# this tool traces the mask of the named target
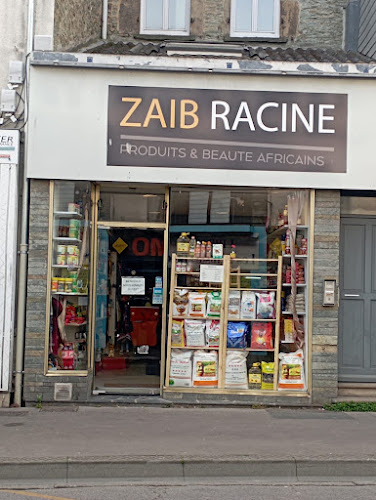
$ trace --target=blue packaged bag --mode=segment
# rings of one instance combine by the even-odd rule
[[[246,348],[246,343],[247,323],[243,322],[228,322],[227,331],[227,348],[237,348],[242,349]]]

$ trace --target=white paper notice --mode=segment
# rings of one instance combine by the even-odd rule
[[[221,265],[200,265],[200,282],[222,283],[223,281],[223,266]]]
[[[121,285],[121,295],[145,295],[145,277],[139,277],[127,276],[122,278]]]

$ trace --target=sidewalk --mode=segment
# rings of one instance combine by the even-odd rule
[[[123,480],[127,479],[172,477],[181,479],[211,477],[281,477],[289,479],[323,477],[368,477],[376,479],[376,413],[337,413],[314,409],[294,409],[184,408],[136,407],[55,407],[39,409],[29,408],[0,410],[0,488],[17,480],[33,480],[42,478],[60,484],[69,484],[79,481]]]

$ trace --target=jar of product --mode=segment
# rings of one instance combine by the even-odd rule
[[[176,263],[176,272],[181,272],[182,268],[181,263],[182,262],[178,261]]]
[[[65,255],[57,255],[56,265],[61,266],[65,266],[67,263],[67,256]]]
[[[206,258],[211,258],[212,256],[212,244],[209,240],[206,245]]]
[[[231,245],[231,249],[230,256],[231,259],[235,259],[236,257],[236,245]]]
[[[260,362],[254,362],[248,373],[249,389],[261,389],[262,377],[262,373],[261,366]]]
[[[65,292],[65,278],[58,278],[58,292]]]
[[[187,270],[187,264],[184,260],[181,264],[181,270],[182,272],[186,272]]]
[[[52,292],[56,292],[58,291],[58,287],[59,279],[56,277],[52,277],[51,284],[51,290]]]
[[[65,278],[65,292],[68,293],[73,293],[73,279],[71,278]]]
[[[187,257],[189,254],[190,240],[187,234],[188,233],[182,232],[177,241],[177,252],[178,256],[183,256]]]
[[[200,251],[200,258],[205,258],[206,256],[206,242],[204,241],[202,241]]]
[[[300,251],[299,253],[302,255],[307,255],[307,249],[308,243],[307,238],[302,238],[301,242]]]

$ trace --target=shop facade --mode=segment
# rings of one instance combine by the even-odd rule
[[[228,70],[229,60],[196,62],[188,58],[149,71],[136,71],[127,57],[103,56],[71,67],[65,54],[46,58],[35,53],[31,67],[30,144],[27,155],[30,182],[29,265],[25,347],[24,400],[31,404],[41,395],[44,401],[93,401],[100,395],[160,395],[169,401],[190,402],[217,400],[296,405],[320,404],[337,397],[339,376],[338,338],[341,190],[369,188],[372,161],[361,147],[370,139],[372,116],[365,124],[360,112],[373,90],[373,80],[339,77],[322,65],[320,76],[296,75],[296,67],[282,76],[280,68],[268,75]],[[141,58],[143,66],[155,63]]]

